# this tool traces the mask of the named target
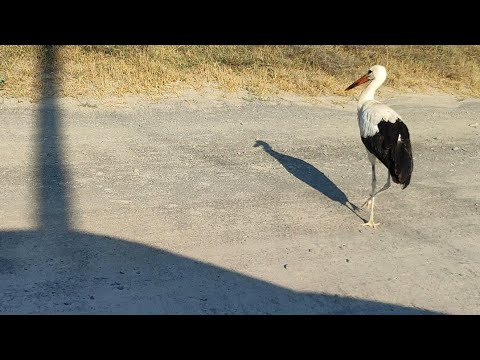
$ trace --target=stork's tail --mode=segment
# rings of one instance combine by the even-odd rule
[[[408,186],[410,182],[413,169],[413,157],[411,143],[408,134],[408,129],[406,134],[400,139],[398,141],[392,155],[394,159],[393,166],[389,169],[391,174],[393,182],[403,185],[402,189],[404,189]]]

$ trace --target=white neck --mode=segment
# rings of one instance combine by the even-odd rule
[[[362,107],[365,102],[372,100],[374,100],[375,91],[384,83],[385,79],[383,78],[374,78],[362,92],[358,100],[358,110]]]

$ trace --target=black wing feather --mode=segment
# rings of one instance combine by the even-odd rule
[[[388,168],[394,182],[403,185],[403,189],[409,185],[413,168],[413,157],[412,150],[408,128],[402,120],[398,119],[394,123],[382,120],[378,125],[379,132],[372,137],[361,138],[363,143],[369,151],[373,154]]]

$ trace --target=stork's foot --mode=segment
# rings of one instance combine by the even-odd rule
[[[371,218],[367,223],[361,224],[364,226],[368,226],[374,229],[376,229],[377,226],[381,224],[379,223],[374,223],[373,219]]]
[[[369,210],[371,207],[372,201],[372,197],[369,197],[362,206],[363,209],[364,207],[365,209],[366,205]]]

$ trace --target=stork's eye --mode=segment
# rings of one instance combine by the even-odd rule
[[[368,74],[372,73],[372,70],[368,70]]]

